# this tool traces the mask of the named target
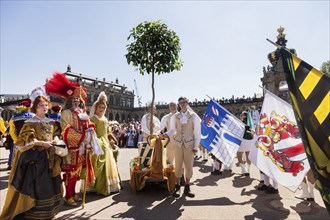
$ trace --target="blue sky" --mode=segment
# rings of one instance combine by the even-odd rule
[[[120,83],[126,85],[129,90],[134,90],[134,78],[136,81],[143,104],[151,100],[151,76],[147,75],[141,76],[125,59],[127,40],[130,30],[143,21],[163,20],[179,37],[182,47],[180,55],[184,62],[181,71],[155,76],[156,102],[169,102],[183,95],[192,100],[208,99],[206,95],[217,98],[252,96],[262,92],[260,88],[263,66],[270,65],[266,55],[275,50],[274,46],[267,42],[266,37],[276,42],[277,30],[280,26],[285,28],[287,47],[296,49],[299,57],[315,67],[320,67],[323,62],[330,59],[329,31],[330,11],[330,1],[238,1],[5,1],[1,0],[1,33],[0,94],[26,94],[36,87],[44,84],[54,71],[65,72],[69,63],[73,72],[80,73],[100,79],[104,78],[108,81],[114,81],[117,77]]]

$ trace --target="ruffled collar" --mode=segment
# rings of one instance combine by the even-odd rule
[[[79,109],[74,109],[73,112],[74,112],[78,115],[79,119],[85,121],[89,119],[89,116],[84,112],[80,112],[83,110]]]
[[[35,116],[31,118],[26,120],[25,122],[38,123],[43,122],[47,123],[55,121],[54,120],[50,118],[44,117],[43,118],[36,115]]]

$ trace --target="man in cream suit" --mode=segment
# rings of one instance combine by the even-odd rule
[[[198,151],[198,146],[200,142],[201,134],[201,126],[200,124],[201,120],[197,114],[191,110],[188,109],[188,99],[184,97],[180,97],[178,101],[181,111],[174,114],[171,118],[170,126],[170,130],[164,134],[172,137],[171,139],[174,143],[175,165],[176,166],[175,171],[176,181],[175,190],[173,194],[176,198],[180,196],[180,178],[182,175],[182,167],[184,167],[185,185],[184,190],[184,194],[189,197],[193,197],[196,195],[190,191],[190,179],[192,178],[193,172],[194,153]]]

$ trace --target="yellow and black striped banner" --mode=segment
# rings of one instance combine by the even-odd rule
[[[305,149],[307,155],[316,181],[315,183],[320,192],[329,214],[330,214],[330,113],[330,81],[329,77],[289,52],[284,48],[280,49],[285,74],[293,107]]]

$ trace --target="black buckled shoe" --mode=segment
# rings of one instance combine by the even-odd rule
[[[269,188],[265,190],[265,193],[268,194],[278,194],[279,193],[278,189],[276,189],[271,186]]]
[[[185,186],[185,180],[183,174],[180,179],[180,186]]]
[[[190,187],[190,186],[188,183],[186,186],[185,184],[184,193],[184,194],[191,198],[195,197],[195,194],[191,192]]]
[[[179,197],[180,195],[180,185],[176,184],[175,185],[175,189],[172,195],[175,197]]]
[[[261,184],[257,186],[256,189],[260,191],[264,191],[268,189],[270,187],[264,184]]]
[[[223,173],[219,170],[215,170],[211,172],[211,175],[220,175]]]

